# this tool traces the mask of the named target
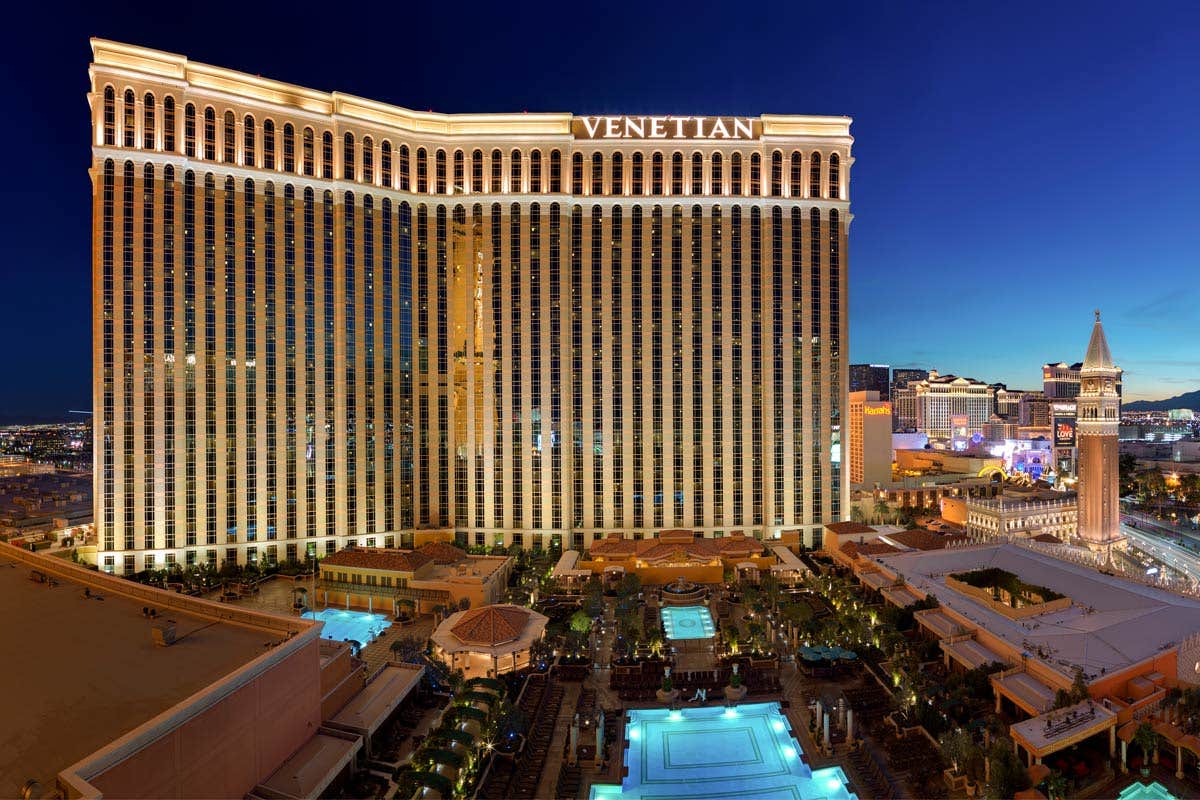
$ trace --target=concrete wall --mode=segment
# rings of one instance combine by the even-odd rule
[[[192,714],[100,773],[85,778],[106,797],[139,798],[199,798],[243,796],[314,735],[321,721],[321,702],[318,640],[313,638],[296,651],[242,683],[237,672],[216,686],[241,683],[209,705],[203,705],[207,698],[190,698],[186,703],[198,700]],[[214,692],[210,686],[200,694]],[[153,726],[161,717],[147,724]]]

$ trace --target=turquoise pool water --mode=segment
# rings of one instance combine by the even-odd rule
[[[670,639],[682,640],[712,638],[715,634],[715,628],[710,613],[705,606],[665,606],[660,610],[666,637]]]
[[[337,641],[354,640],[364,645],[372,641],[388,626],[387,617],[382,614],[327,608],[318,612],[305,612],[302,616],[307,619],[319,620],[325,623],[320,637]]]
[[[730,709],[719,707],[688,708],[677,711],[655,709],[630,711],[625,733],[629,744],[624,760],[629,773],[621,784],[593,784],[589,800],[663,800],[668,797],[683,800],[750,800],[850,800],[855,797],[846,786],[846,776],[839,766],[814,771],[801,760],[799,743],[788,733],[788,723],[777,703],[743,704]]]

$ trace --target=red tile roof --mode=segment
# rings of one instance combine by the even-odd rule
[[[904,546],[923,551],[943,549],[951,544],[967,540],[969,537],[962,535],[941,535],[922,529],[914,529],[887,535],[889,539]]]
[[[467,559],[468,555],[459,548],[444,542],[428,542],[420,547],[414,552],[430,557],[436,564],[453,564]]]
[[[825,525],[826,530],[838,535],[846,535],[864,533],[874,533],[875,529],[868,525],[853,521],[844,521]]]
[[[342,550],[323,558],[320,563],[322,567],[331,566],[342,566],[403,572],[413,572],[431,561],[430,557],[421,553],[391,549],[361,548]]]
[[[874,541],[862,543],[854,542],[849,542],[841,546],[840,550],[850,558],[854,558],[859,555],[865,556],[893,554],[900,552],[897,548],[882,542]]]
[[[522,634],[530,618],[530,611],[513,605],[492,605],[466,612],[458,622],[451,628],[451,632],[462,642],[490,647],[518,639]]]
[[[593,556],[599,555],[608,556],[627,556],[636,552],[638,544],[636,540],[628,539],[618,536],[609,536],[601,540],[594,542],[590,551]]]
[[[1033,540],[1039,542],[1057,544],[1061,543],[1060,539],[1050,534],[1043,533],[1033,537]]]

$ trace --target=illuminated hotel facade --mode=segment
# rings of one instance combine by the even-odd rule
[[[851,135],[848,117],[576,117],[569,114],[434,114],[296,87],[129,45],[92,40],[95,477],[100,565],[118,573],[185,563],[256,562],[322,556],[344,546],[408,546],[415,531],[450,531],[466,544],[583,547],[605,534],[647,537],[662,529],[688,528],[716,537],[738,530],[766,539],[792,529],[819,544],[821,525],[849,513],[839,443],[847,382],[846,276]]]

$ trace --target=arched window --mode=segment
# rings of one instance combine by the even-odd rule
[[[663,194],[663,156],[661,152],[655,152],[652,157],[651,193],[656,196]]]
[[[672,156],[672,167],[671,190],[672,195],[678,196],[683,194],[683,157],[681,153],[675,152]]]
[[[428,171],[427,154],[425,148],[419,148],[416,152],[416,191],[419,193],[428,193]]]
[[[750,196],[761,196],[761,154],[756,152],[751,154],[750,161]]]
[[[210,106],[205,108],[204,117],[204,151],[201,157],[211,160],[216,160],[216,121],[215,110]]]
[[[697,152],[692,155],[691,162],[692,166],[691,171],[691,178],[690,195],[699,195],[703,194],[703,157],[701,153]]]
[[[155,96],[151,93],[146,93],[143,102],[143,147],[146,149],[155,149]]]
[[[256,146],[255,119],[250,115],[246,115],[243,120],[243,164],[248,167],[253,167],[257,166],[256,157]]]
[[[502,186],[502,152],[498,149],[494,149],[491,154],[491,193],[500,193],[503,191]]]
[[[322,177],[326,179],[332,179],[334,176],[334,140],[332,132],[324,131],[322,137]]]
[[[466,183],[464,153],[460,150],[455,150],[453,157],[453,178],[452,191],[456,193],[469,193],[469,188]]]
[[[811,157],[810,164],[809,187],[809,198],[817,198],[821,197],[820,187],[821,173],[821,157],[820,153],[814,151]]]
[[[399,187],[402,191],[411,192],[411,188],[409,164],[409,149],[406,144],[402,144],[397,151],[397,168]]]
[[[107,146],[115,146],[116,140],[115,127],[116,123],[115,98],[115,91],[111,85],[105,87],[104,91],[103,120],[103,144]]]
[[[444,150],[438,149],[435,155],[435,172],[436,180],[435,191],[439,194],[445,194],[447,191],[447,167],[446,154]]]
[[[292,123],[288,122],[283,126],[282,133],[283,139],[282,143],[283,163],[283,170],[289,174],[296,172],[295,161],[295,140],[294,127]]]
[[[631,193],[636,196],[644,195],[644,155],[639,151],[632,154],[631,175]]]
[[[521,179],[522,167],[522,156],[520,150],[514,149],[510,155],[510,180],[509,191],[513,193],[523,192]]]
[[[343,139],[343,169],[342,176],[344,180],[353,181],[357,179],[355,167],[355,138],[353,132],[345,132]]]
[[[776,197],[781,197],[783,193],[783,170],[782,166],[783,160],[782,153],[777,150],[772,153],[771,160],[771,196]]]
[[[236,121],[233,111],[227,110],[223,116],[223,129],[222,133],[223,147],[223,161],[226,163],[234,163],[236,160]]]
[[[552,150],[549,157],[550,165],[549,190],[552,194],[561,192],[561,153],[557,150]]]
[[[381,144],[381,181],[384,186],[388,188],[393,188],[392,151],[390,141],[384,139]]]
[[[735,196],[739,196],[743,194],[742,171],[742,153],[734,152],[731,157],[730,176],[731,174],[731,184],[730,193]]]
[[[828,177],[828,197],[831,199],[840,199],[840,161],[839,156],[836,152],[831,154],[829,158]]]
[[[471,159],[472,189],[474,192],[483,193],[486,189],[484,182],[484,173],[483,154],[481,150],[477,149],[472,152]]]
[[[263,168],[271,170],[276,169],[276,145],[275,126],[273,120],[267,118],[264,122],[262,132]]]
[[[194,105],[189,103],[185,106],[184,115],[184,135],[185,155],[188,157],[196,157],[196,114]]]
[[[315,173],[315,135],[314,130],[310,127],[305,127],[302,133],[302,161],[303,175],[313,177]]]
[[[711,181],[710,194],[717,195],[725,194],[723,182],[723,161],[721,153],[717,152],[712,154],[711,165]]]
[[[578,195],[583,193],[583,159],[582,154],[577,152],[572,155],[572,193]]]
[[[603,192],[603,162],[602,155],[598,152],[592,154],[591,166],[590,195],[601,195]]]
[[[365,136],[362,141],[362,167],[363,171],[362,180],[367,183],[374,183],[374,149],[372,136]]]
[[[611,175],[611,193],[615,195],[624,195],[623,162],[623,154],[620,152],[614,152],[612,156]]]
[[[167,152],[173,152],[176,147],[175,114],[175,102],[173,96],[167,96],[164,100],[164,150]]]
[[[128,89],[124,92],[123,115],[123,142],[125,147],[133,149],[136,145],[136,132],[135,128],[136,112],[136,104],[135,95],[132,89]]]
[[[798,198],[803,196],[803,159],[802,154],[798,151],[793,151],[790,156],[790,180],[789,195],[794,198]]]

